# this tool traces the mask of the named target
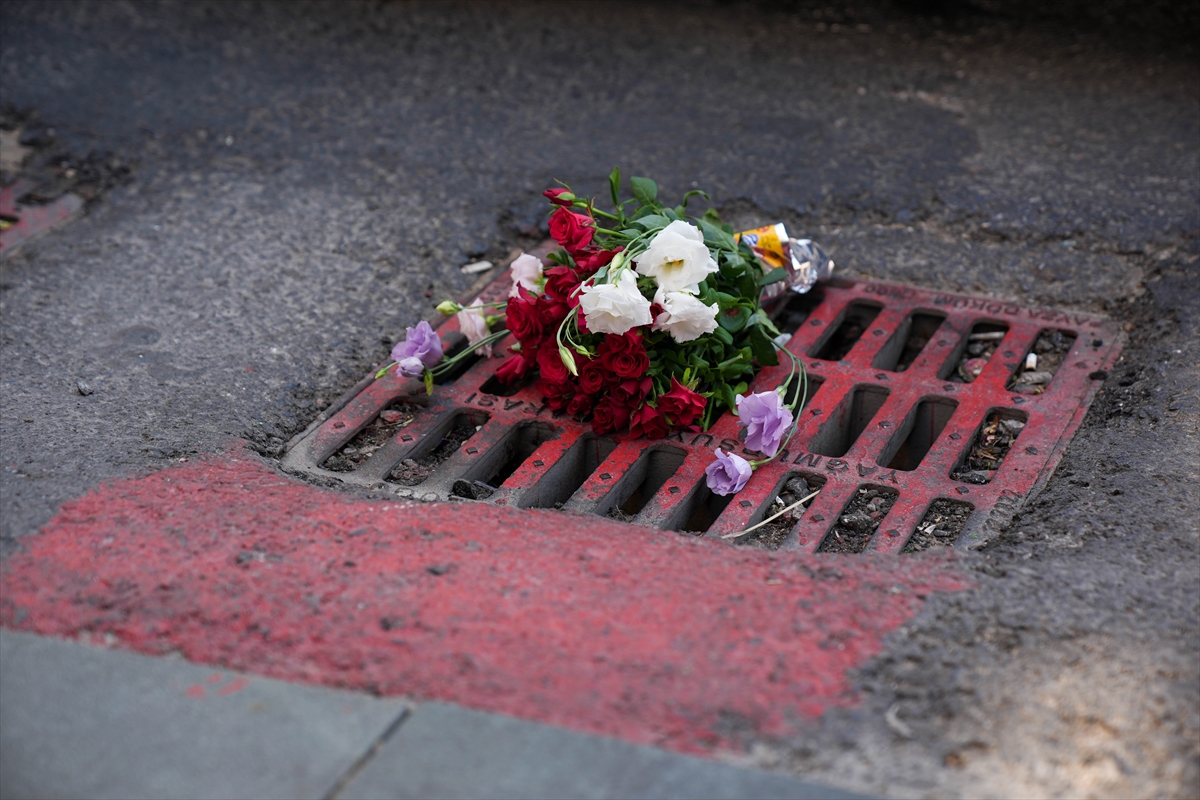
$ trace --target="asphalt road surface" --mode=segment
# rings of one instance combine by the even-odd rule
[[[804,723],[804,734],[784,741],[746,734],[735,760],[884,796],[1195,796],[1200,793],[1200,92],[1195,10],[1114,4],[1004,13],[999,4],[944,5],[403,3],[5,3],[0,11],[0,83],[6,123],[35,133],[23,171],[41,181],[62,177],[64,158],[89,177],[87,214],[14,252],[2,262],[2,553],[11,558],[68,501],[109,480],[147,473],[247,441],[271,464],[288,440],[388,354],[392,342],[439,299],[467,291],[462,265],[544,237],[543,189],[561,178],[583,193],[601,195],[610,168],[654,177],[666,195],[704,187],[729,220],[746,225],[782,221],[832,252],[840,273],[1111,315],[1130,339],[1049,486],[987,548],[962,555],[972,588],[935,596],[851,677],[862,702]]]

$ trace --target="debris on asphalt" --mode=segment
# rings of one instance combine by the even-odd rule
[[[88,396],[94,392],[94,388],[86,380],[78,380],[76,385],[78,393],[83,396]]]
[[[485,272],[493,267],[492,261],[482,260],[467,264],[461,267],[461,272],[465,274],[476,274]]]

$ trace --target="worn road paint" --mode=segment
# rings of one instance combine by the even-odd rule
[[[351,498],[281,476],[248,454],[199,461],[100,488],[64,506],[44,529],[4,563],[0,625],[38,633],[105,640],[146,653],[180,652],[191,661],[303,682],[439,700],[691,752],[741,747],[754,738],[788,736],[802,720],[857,701],[846,673],[881,651],[884,636],[918,612],[928,592],[962,590],[966,582],[956,556],[811,556],[765,552],[587,517],[466,503],[425,505]],[[217,694],[242,689],[235,681]]]

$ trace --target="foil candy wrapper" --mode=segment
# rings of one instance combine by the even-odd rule
[[[818,281],[828,279],[831,275],[835,265],[819,245],[810,239],[796,239],[789,237],[782,222],[734,234],[737,241],[744,240],[764,262],[772,268],[783,267],[787,273],[786,280],[765,286],[762,301],[773,299],[789,289],[799,294],[807,293]]]

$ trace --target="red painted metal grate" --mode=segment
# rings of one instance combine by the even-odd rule
[[[731,498],[714,497],[705,485],[704,470],[717,446],[742,453],[737,418],[727,413],[707,432],[683,432],[659,441],[593,434],[588,426],[548,410],[530,384],[511,392],[491,377],[500,360],[481,359],[427,397],[420,382],[390,373],[382,380],[364,382],[293,441],[283,465],[290,470],[426,501],[447,500],[479,501],[525,508],[557,508],[580,515],[605,514],[643,525],[712,536],[737,532],[772,515],[789,480],[798,475],[821,494],[769,546],[800,552],[899,552],[923,548],[933,541],[964,546],[984,541],[1047,481],[1122,345],[1118,329],[1102,317],[878,282],[834,280],[774,310],[778,325],[795,332],[786,346],[809,367],[810,392],[799,427],[784,456],[758,470],[744,490]],[[1052,378],[1038,389],[1017,385],[1027,356],[1053,338],[1062,358]],[[325,468],[369,425],[379,438],[348,472]],[[485,301],[504,299],[511,283],[505,271],[482,292]],[[764,369],[752,390],[776,387],[786,367]],[[438,330],[450,348],[466,344],[451,317]],[[424,473],[419,467],[440,448],[451,453]],[[1009,446],[975,452],[977,436]],[[564,516],[564,525],[587,525],[587,516]],[[982,348],[992,353],[986,364],[971,355]],[[962,378],[983,367],[972,382]]]

